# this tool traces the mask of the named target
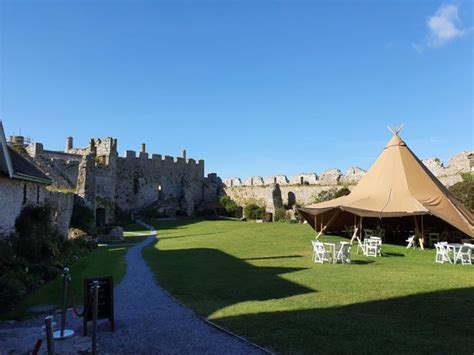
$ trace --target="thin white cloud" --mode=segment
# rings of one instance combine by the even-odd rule
[[[469,33],[472,29],[463,27],[459,15],[459,10],[458,5],[452,4],[447,4],[438,8],[434,15],[431,16],[427,19],[426,24],[428,28],[428,34],[426,40],[411,43],[412,48],[417,52],[421,54],[425,48],[429,47],[434,48],[439,47],[457,38],[459,38]]]
[[[429,17],[427,21],[427,25],[429,29],[429,36],[427,44],[432,47],[438,47],[456,38],[461,37],[469,31],[463,28],[458,13],[458,6],[453,4],[448,4],[440,7],[433,16]]]

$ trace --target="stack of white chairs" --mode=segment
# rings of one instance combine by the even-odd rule
[[[456,256],[456,261],[461,261],[462,265],[472,265],[472,261],[471,259],[472,253],[472,249],[474,245],[468,243],[464,243],[459,250]]]
[[[438,263],[442,263],[447,262],[452,263],[452,261],[450,257],[449,256],[449,251],[447,247],[447,243],[441,242],[439,243],[435,243],[434,245],[436,249],[436,256],[435,261]]]
[[[336,260],[337,262],[341,262],[343,264],[350,263],[351,261],[350,257],[351,245],[348,243],[340,243],[339,246],[336,256]]]
[[[311,240],[313,247],[313,261],[316,263],[320,263],[329,262],[330,260],[330,256],[328,252],[327,252],[323,243],[315,240],[313,240],[312,242]]]

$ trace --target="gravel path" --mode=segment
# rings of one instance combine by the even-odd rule
[[[110,332],[108,322],[100,322],[98,340],[102,352],[111,353],[127,353],[206,354],[263,354],[261,350],[208,324],[198,317],[191,311],[177,303],[160,287],[156,283],[151,272],[142,257],[142,249],[155,240],[155,236],[150,236],[144,241],[128,250],[126,256],[127,270],[124,279],[115,289],[115,321],[116,329],[114,333]]]

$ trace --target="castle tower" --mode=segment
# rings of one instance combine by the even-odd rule
[[[66,147],[65,152],[68,152],[73,149],[73,137],[70,136],[66,138]]]
[[[95,215],[96,187],[96,172],[95,159],[96,155],[93,153],[83,156],[81,161],[79,165],[77,182],[76,189],[76,194],[81,197],[84,205],[92,210]]]

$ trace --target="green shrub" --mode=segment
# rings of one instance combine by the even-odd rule
[[[58,275],[64,266],[69,266],[80,257],[96,247],[96,243],[82,238],[77,238],[73,240],[63,240],[51,222],[51,210],[49,206],[43,206],[37,207],[27,206],[21,212],[15,223],[16,233],[0,241],[0,268],[1,272],[0,279],[0,312],[6,311],[8,307],[17,302],[29,292],[37,288]]]
[[[235,201],[234,201],[228,196],[226,195],[219,198],[219,203],[225,210],[230,216],[234,216],[238,210],[238,207]]]
[[[460,174],[464,182],[473,182],[474,180],[474,174],[472,173],[462,173]]]
[[[246,218],[254,220],[259,219],[263,219],[265,212],[265,208],[263,207],[259,207],[258,205],[254,204],[250,204],[244,207],[244,214]]]
[[[275,210],[274,217],[274,221],[277,222],[289,222],[290,220],[289,216],[285,209],[283,208],[278,208]]]
[[[158,213],[157,208],[151,205],[152,206],[150,206],[143,208],[139,211],[139,215],[144,217],[147,218],[156,218],[158,217]]]
[[[295,221],[298,222],[303,222],[304,220],[304,219],[299,210],[297,209],[301,207],[301,204],[298,202],[295,203],[294,213]]]
[[[90,235],[96,235],[97,233],[95,222],[95,218],[94,211],[80,204],[74,204],[70,225],[71,228],[76,228],[80,229],[84,231]]]
[[[58,244],[62,239],[53,226],[51,222],[51,210],[49,206],[44,206],[38,207],[27,206],[21,212],[15,223],[16,234],[11,241],[16,255],[24,258],[30,263],[42,262],[51,258],[58,254]]]
[[[341,197],[344,196],[349,195],[351,191],[346,187],[343,187],[341,188],[335,192],[334,197],[335,198]]]
[[[0,275],[0,310],[6,310],[9,305],[15,300],[19,300],[25,296],[27,292],[27,288],[24,283],[20,280],[14,272],[8,272]]]
[[[467,208],[472,211],[474,211],[474,180],[468,181],[470,180],[465,180],[452,185],[449,190],[459,202],[460,202]]]
[[[351,192],[350,191],[347,187],[343,187],[339,189],[333,188],[328,190],[324,190],[320,192],[315,196],[312,197],[313,203],[317,203],[330,200],[347,195]]]

